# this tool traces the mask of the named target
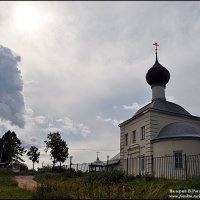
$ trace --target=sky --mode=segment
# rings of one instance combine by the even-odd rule
[[[132,117],[139,108],[151,101],[151,88],[147,83],[145,77],[148,70],[155,63],[155,51],[154,42],[159,43],[158,52],[158,58],[160,63],[169,70],[171,76],[166,88],[166,96],[168,100],[180,105],[193,115],[200,116],[199,100],[200,96],[200,60],[199,56],[200,48],[200,3],[187,1],[167,2],[142,1],[101,1],[96,2],[88,1],[26,1],[0,1],[0,137],[8,130],[15,131],[25,148],[29,148],[33,145],[39,148],[41,154],[40,163],[35,165],[36,167],[51,164],[50,155],[44,151],[46,138],[49,132],[59,131],[69,147],[69,156],[73,157],[71,162],[76,163],[94,162],[98,151],[100,160],[106,160],[108,154],[110,159],[120,152],[120,131],[118,124]],[[31,168],[31,161],[24,154],[25,163]],[[68,158],[64,164],[69,164]]]

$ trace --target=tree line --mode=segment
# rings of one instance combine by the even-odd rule
[[[10,164],[17,161],[22,162],[26,162],[21,158],[26,154],[33,163],[33,171],[34,169],[34,165],[35,163],[39,163],[40,152],[39,152],[37,147],[35,146],[31,146],[28,150],[23,147],[21,142],[14,131],[12,131],[12,133],[9,129],[0,139],[0,163],[6,163]],[[51,131],[47,136],[47,140],[44,141],[46,145],[45,152],[48,152],[50,149],[50,158],[52,161],[54,166],[59,162],[61,167],[61,163],[64,163],[68,156],[69,155],[68,150],[69,149],[67,145],[65,140],[62,139],[60,134],[59,132],[55,132],[51,133]]]

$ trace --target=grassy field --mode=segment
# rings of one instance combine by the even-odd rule
[[[32,197],[32,193],[29,191],[22,189],[18,188],[17,183],[14,179],[14,175],[11,170],[4,169],[0,169],[0,199],[31,199]]]
[[[105,172],[101,173],[90,174],[87,176],[82,177],[70,178],[64,175],[54,174],[45,174],[36,176],[36,180],[42,184],[34,195],[34,198],[53,199],[165,199],[169,198],[169,193],[170,189],[176,190],[195,189],[200,189],[200,178],[193,179],[185,181],[158,179],[146,176],[147,177],[126,177],[123,173],[115,172],[109,173]]]
[[[0,169],[0,198],[3,199],[169,199],[169,193],[170,189],[175,190],[182,190],[193,189],[200,190],[200,178],[191,179],[186,181],[159,179],[147,176],[141,177],[130,177],[125,176],[122,172],[111,172],[91,173],[87,175],[77,176],[73,176],[68,173],[61,173],[63,174],[55,173],[38,173],[34,179],[41,185],[37,188],[37,192],[32,193],[29,191],[17,188],[17,183],[13,179],[13,174],[5,171],[3,173]]]

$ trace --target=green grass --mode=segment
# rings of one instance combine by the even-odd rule
[[[158,179],[150,177],[126,177],[123,173],[119,172],[114,172],[110,173],[106,172],[100,173],[92,173],[84,177],[71,178],[67,177],[63,177],[59,174],[43,174],[40,178],[39,174],[36,178],[41,184],[37,191],[34,195],[34,198],[47,199],[164,199],[169,198],[169,190],[172,189],[176,190],[191,189],[200,189],[200,178],[193,179],[185,181],[174,180]]]
[[[17,185],[17,183],[14,179],[14,175],[12,171],[7,169],[0,169],[0,199],[31,199],[32,197],[32,193],[29,191],[22,189],[20,189]]]
[[[34,179],[41,184],[40,185],[35,192],[31,193],[31,192],[17,187],[17,183],[13,180],[13,176],[12,172],[4,171],[0,171],[0,199],[165,199],[169,198],[169,190],[171,189],[175,190],[194,189],[200,189],[200,177],[192,179],[186,181],[159,179],[147,176],[141,177],[140,176],[136,177],[131,176],[127,177],[124,173],[115,171],[111,172],[91,173],[87,175],[81,177],[77,177],[69,175],[69,173],[48,173],[36,174]]]
[[[194,189],[199,189],[200,187],[200,178],[194,178],[186,181],[184,180],[169,180],[165,179],[155,178],[149,180],[144,177],[143,177],[130,181],[129,181],[125,183],[125,188],[128,188],[132,193],[131,197],[133,197],[137,199],[164,199],[169,198],[169,190],[171,189],[175,190]]]

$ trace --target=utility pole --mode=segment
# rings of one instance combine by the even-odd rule
[[[70,156],[70,172],[71,170],[72,160],[72,156]]]
[[[109,155],[107,155],[107,172],[108,170],[108,165]]]
[[[99,160],[99,157],[98,156],[99,152],[95,152],[97,153],[97,160]]]

